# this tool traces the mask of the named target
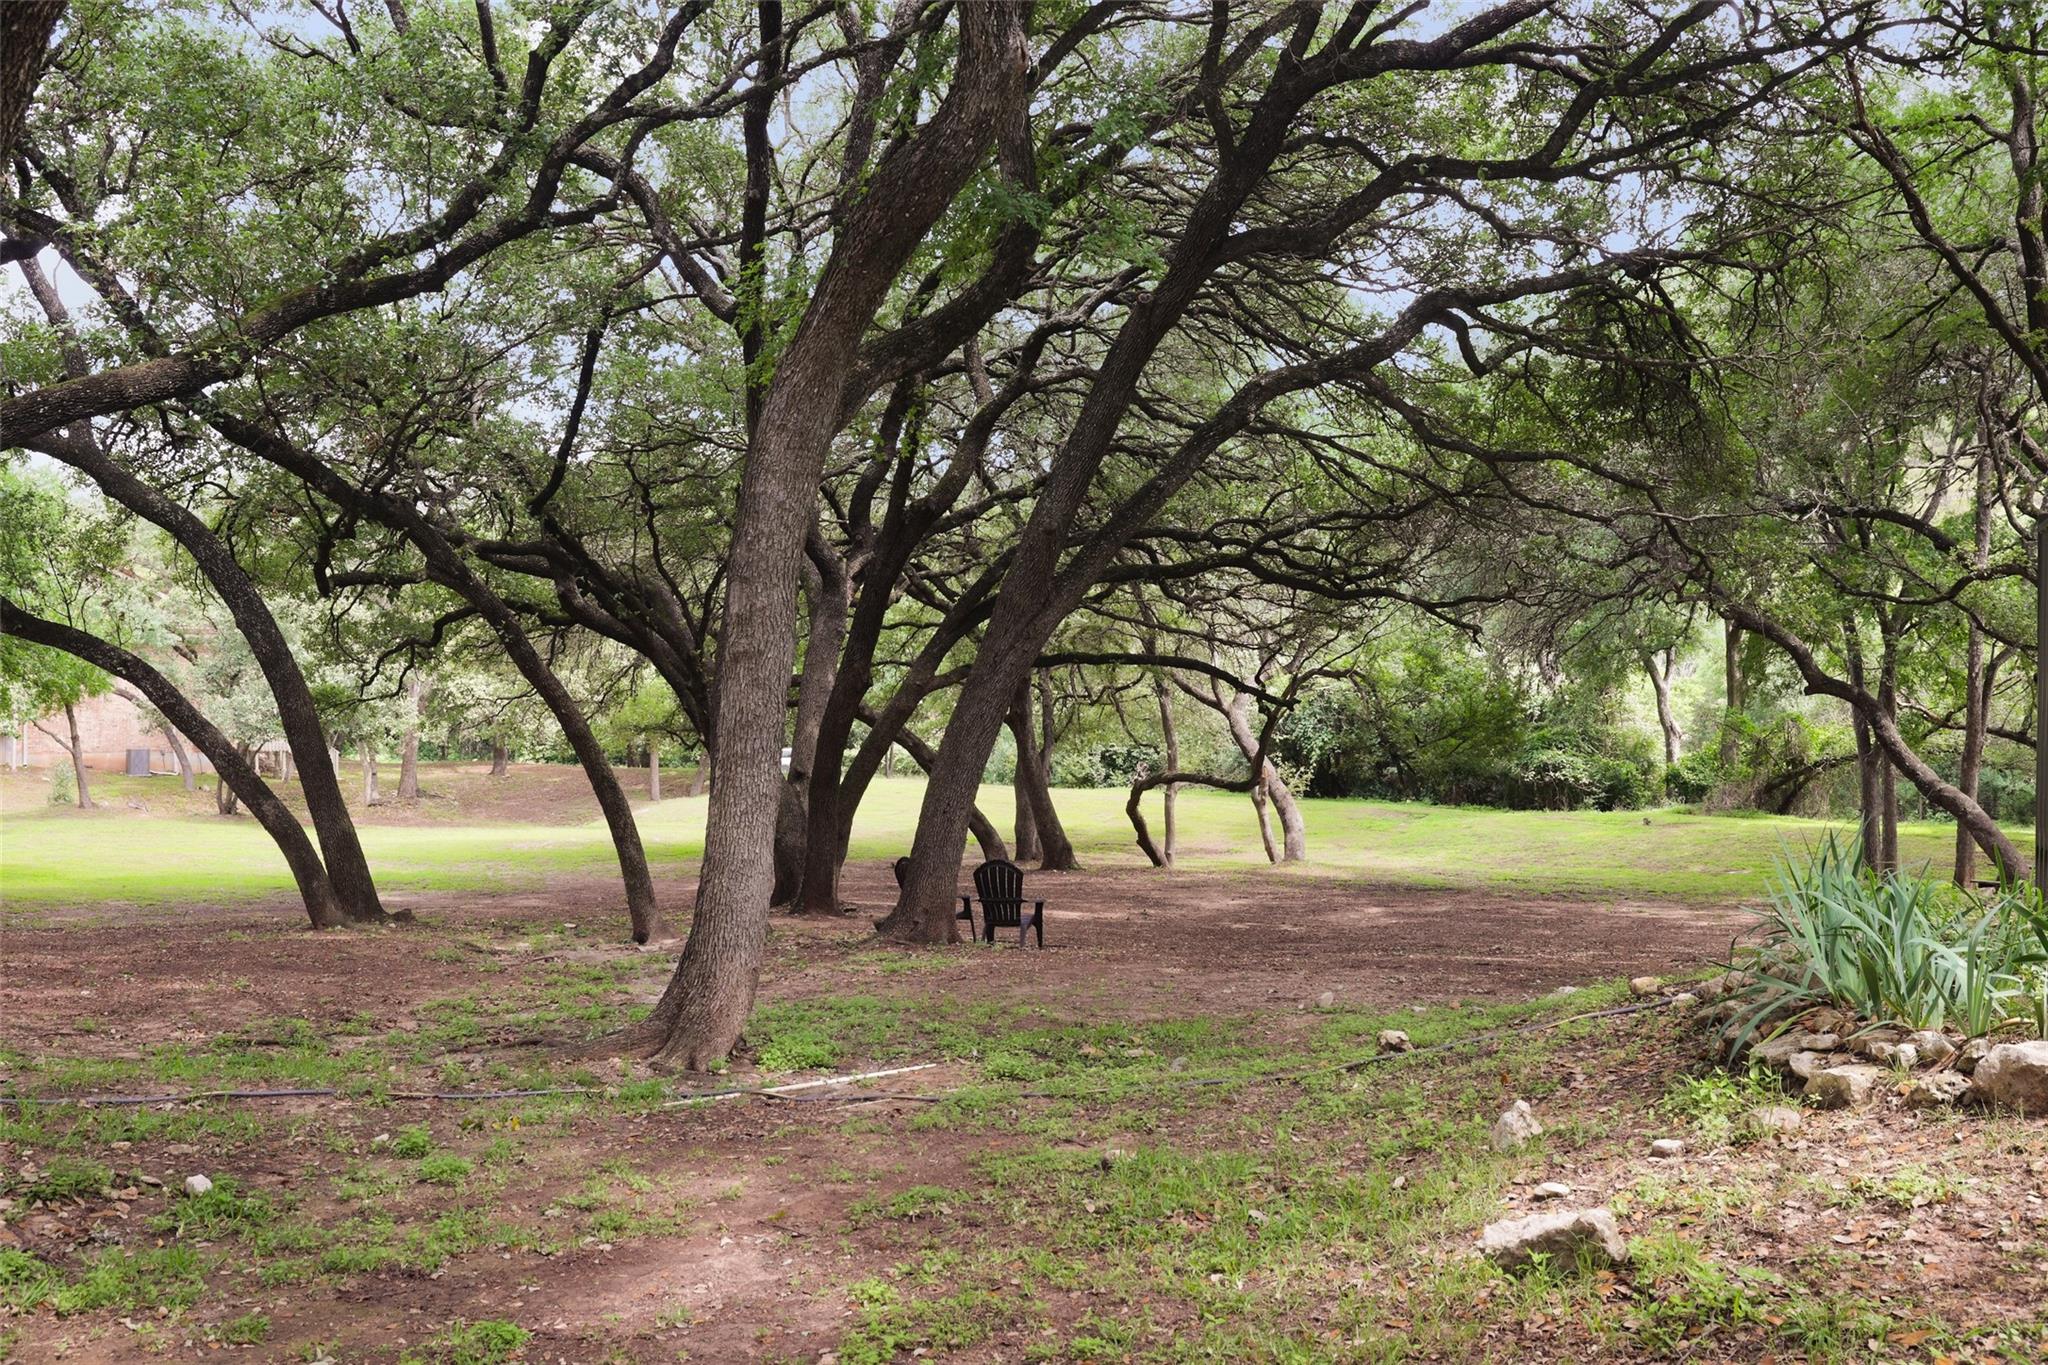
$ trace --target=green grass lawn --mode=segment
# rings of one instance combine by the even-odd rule
[[[1310,859],[1287,873],[1428,886],[1726,901],[1755,895],[1778,852],[1815,839],[1826,824],[1794,818],[1701,816],[1678,812],[1519,812],[1343,800],[1304,801]],[[288,890],[291,884],[276,849],[251,819],[207,816],[138,816],[125,811],[34,807],[10,812],[0,824],[0,899],[11,909],[120,900],[148,904],[218,901]],[[612,864],[612,850],[601,822],[578,825],[484,824],[364,825],[360,831],[382,885],[392,891],[507,889],[540,885],[548,874],[601,871]],[[1245,870],[1266,866],[1249,802],[1241,796],[1194,789],[1179,797],[1180,867],[1202,870]],[[1138,865],[1121,790],[1064,789],[1056,797],[1073,842],[1092,865]],[[886,859],[908,851],[924,784],[919,779],[876,782],[860,812],[850,853],[857,859]],[[701,855],[706,800],[699,796],[640,806],[640,829],[658,869],[672,872]],[[1907,862],[1945,865],[1954,835],[1949,825],[1909,824],[1901,830]],[[1009,787],[990,787],[982,792],[982,808],[1005,829],[1013,816]],[[1157,830],[1157,795],[1148,807]]]

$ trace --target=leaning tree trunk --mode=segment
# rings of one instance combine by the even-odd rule
[[[206,719],[165,676],[141,658],[93,635],[24,612],[0,597],[0,632],[69,653],[136,687],[173,727],[184,732],[213,763],[220,782],[238,792],[255,818],[276,843],[298,887],[312,926],[319,929],[347,922],[335,900],[325,868],[301,824],[223,734]]]
[[[1835,697],[1850,704],[1869,726],[1871,739],[1931,804],[1953,817],[1997,864],[2001,881],[2025,880],[2030,873],[2029,863],[1998,823],[1978,802],[1942,778],[1904,739],[1894,721],[1861,684],[1833,676],[1821,666],[1814,650],[1802,637],[1740,600],[1726,599],[1722,610],[1739,617],[1742,624],[1775,645],[1794,663],[1809,694]]]
[[[1672,695],[1672,672],[1675,665],[1675,650],[1664,650],[1660,659],[1659,652],[1646,650],[1640,656],[1652,684],[1663,743],[1665,765],[1667,769],[1677,764],[1682,740],[1682,732],[1676,719]]]
[[[91,808],[94,804],[90,795],[88,774],[84,761],[81,738],[74,705],[68,701],[64,706],[70,741],[70,756],[76,783],[76,804],[80,809]]]
[[[1305,826],[1298,803],[1281,773],[1271,761],[1260,756],[1258,736],[1252,731],[1247,711],[1250,701],[1249,695],[1237,694],[1224,706],[1224,714],[1234,741],[1247,762],[1257,764],[1257,781],[1253,788],[1253,799],[1258,811],[1262,835],[1270,862],[1305,860]],[[1275,857],[1264,802],[1268,798],[1280,819],[1282,835],[1279,857]]]
[[[335,770],[327,759],[326,738],[315,702],[293,652],[261,594],[227,546],[198,515],[135,476],[100,447],[88,422],[72,426],[70,440],[46,445],[42,449],[90,477],[102,492],[172,535],[206,577],[244,637],[271,692],[287,744],[298,754],[302,791],[324,859],[335,900],[349,920],[378,921],[386,919]],[[32,260],[19,263],[26,280],[48,320],[74,343],[65,348],[65,368],[75,376],[82,374],[85,363],[62,298]]]
[[[970,808],[968,820],[969,831],[975,840],[984,861],[1010,861],[1012,856],[1005,846],[997,828],[978,807]],[[929,772],[937,755],[928,742],[904,727],[897,732],[900,743],[922,769]]]
[[[752,428],[737,501],[720,655],[715,724],[718,778],[712,789],[697,917],[677,972],[654,1017],[666,1026],[661,1060],[697,1070],[726,1058],[752,1006],[764,944],[773,874],[772,844],[780,775],[777,760],[795,644],[795,590],[806,531],[814,524],[818,488],[847,394],[849,359],[902,268],[977,167],[1001,122],[1022,125],[1028,97],[1022,7],[968,4],[955,8],[960,53],[948,94],[924,127],[883,154],[866,180],[865,193],[848,207],[800,322],[781,351]],[[750,136],[749,157],[767,154]]]
[[[1009,723],[1017,744],[1016,783],[1021,803],[1028,803],[1032,825],[1038,837],[1040,866],[1043,870],[1069,871],[1078,869],[1078,861],[1052,801],[1044,763],[1035,736],[1028,680],[1012,709]]]
[[[191,757],[179,736],[177,729],[167,726],[163,732],[177,764],[182,787],[188,793],[196,790],[196,773]]]

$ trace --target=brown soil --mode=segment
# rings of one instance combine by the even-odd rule
[[[206,1328],[252,1312],[268,1316],[271,1331],[252,1359],[296,1359],[317,1343],[340,1361],[392,1361],[456,1322],[511,1318],[536,1334],[519,1358],[531,1361],[816,1361],[851,1320],[846,1285],[914,1255],[931,1229],[848,1218],[857,1200],[922,1186],[969,1187],[987,1138],[917,1128],[917,1105],[740,1101],[634,1114],[602,1111],[514,1130],[523,1150],[493,1217],[574,1231],[565,1201],[605,1162],[625,1161],[652,1181],[675,1226],[611,1243],[585,1234],[552,1251],[472,1251],[433,1273],[372,1272],[270,1289],[226,1264],[187,1318],[30,1315],[11,1324],[19,1360],[124,1361],[213,1355]],[[1048,951],[902,950],[877,945],[863,915],[774,921],[762,1004],[833,994],[911,995],[937,1012],[986,1001],[1064,1021],[1236,1016],[1275,1040],[1305,1028],[1325,991],[1341,1009],[1524,999],[1567,984],[1686,969],[1722,955],[1745,918],[1733,909],[1407,890],[1270,875],[1215,876],[1121,870],[1031,876],[1030,889],[1050,901]],[[617,979],[618,999],[651,1000],[671,967],[673,946],[633,950],[609,879],[563,880],[534,895],[410,895],[421,925],[366,932],[308,933],[287,901],[149,913],[126,927],[104,928],[104,908],[40,915],[34,928],[6,928],[0,998],[6,1046],[36,1056],[132,1058],[163,1044],[259,1035],[279,1019],[350,1020],[372,1032],[418,1030],[434,999],[483,990],[510,998],[561,964],[638,963]],[[188,1170],[231,1173],[252,1190],[299,1200],[297,1218],[329,1227],[357,1213],[330,1194],[336,1177],[402,1126],[423,1122],[453,1151],[478,1143],[457,1106],[313,1099],[264,1105],[264,1137],[226,1147],[146,1140],[99,1156],[124,1180],[148,1173],[174,1187]],[[149,1246],[144,1223],[167,1205],[161,1189],[136,1183],[115,1195],[9,1213],[0,1244],[71,1263],[101,1242]],[[1981,1199],[1930,1231],[1926,1256],[1959,1284],[1994,1263],[1973,1251],[2022,1234]],[[1792,1212],[1757,1232],[1760,1259],[1872,1234],[1873,1219]],[[459,1079],[493,1060],[531,1059],[562,1039],[509,1026],[444,1054]],[[1669,1060],[1646,1061],[1641,1076],[1575,1078],[1591,1119],[1620,1100],[1640,1108],[1670,1082]],[[1488,1346],[1495,1359],[1586,1360],[1587,1344],[1539,1323]],[[1070,1324],[1105,1307],[1082,1292],[1030,1290],[1050,1322]],[[851,868],[845,894],[879,911],[892,884],[886,866]],[[1035,1341],[999,1334],[949,1358],[1016,1362]],[[924,1091],[974,1079],[967,1067],[949,1065],[886,1084]],[[1591,1163],[1562,1177],[1597,1191],[1623,1174]],[[0,1169],[48,1158],[27,1144],[0,1143]],[[1817,1124],[1816,1144],[1857,1141],[1846,1119]],[[1695,1359],[1744,1359],[1742,1347],[1700,1342]],[[692,885],[663,886],[666,904],[687,906]],[[430,1190],[392,1194],[399,1216]],[[1084,1122],[1078,1141],[1117,1142]],[[1901,1256],[1899,1275],[1938,1273]]]

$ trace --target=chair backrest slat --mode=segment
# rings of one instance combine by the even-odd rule
[[[1020,923],[1023,897],[1023,873],[1015,864],[1007,860],[991,860],[980,865],[974,873],[974,882],[989,922],[1001,927],[1014,927]]]

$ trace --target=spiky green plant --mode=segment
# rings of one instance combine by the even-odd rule
[[[1803,859],[1781,854],[1769,884],[1763,941],[1750,964],[1727,1035],[1734,1049],[1744,1046],[1765,1026],[1813,1004],[1831,1003],[1866,1019],[1918,1029],[1954,1024],[1975,1037],[2029,1017],[2041,967],[2048,959],[2048,920],[2032,887],[2001,890],[1981,905],[1967,893],[1927,876],[1895,872],[1878,877],[1859,867],[1859,845],[1830,832]]]

